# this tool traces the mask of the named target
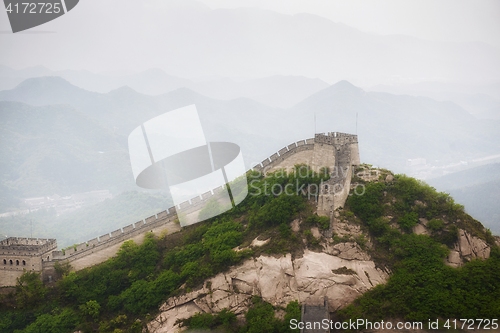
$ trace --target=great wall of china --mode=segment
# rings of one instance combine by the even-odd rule
[[[0,242],[0,287],[16,285],[16,279],[22,275],[25,270],[41,272],[44,281],[51,281],[55,273],[54,265],[59,262],[69,262],[74,270],[79,270],[100,263],[116,255],[123,242],[130,240],[140,243],[143,239],[143,235],[147,232],[152,232],[156,234],[178,232],[181,228],[177,220],[177,211],[181,209],[184,214],[198,212],[201,205],[215,196],[224,188],[220,187],[147,218],[77,245],[64,251],[57,249],[56,239],[43,239],[10,237]],[[299,141],[286,146],[257,165],[252,169],[264,174],[280,169],[290,170],[297,164],[306,164],[310,166],[316,171],[325,166],[334,171],[329,181],[325,182],[318,196],[317,207],[318,215],[331,216],[335,209],[344,204],[349,191],[353,165],[359,165],[359,155],[357,135],[333,132],[325,134],[316,134],[314,138]],[[340,186],[341,190],[334,190]]]

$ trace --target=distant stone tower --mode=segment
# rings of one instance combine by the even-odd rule
[[[57,244],[55,239],[47,239],[25,238],[10,237],[0,242],[0,287],[7,286],[12,286],[16,284],[16,279],[22,275],[26,271],[32,271],[42,273],[44,264],[52,261],[52,251],[56,250]]]

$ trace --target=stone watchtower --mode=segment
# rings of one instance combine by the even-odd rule
[[[330,132],[326,134],[316,134],[314,141],[313,165],[317,168],[324,165],[330,169],[330,179],[323,183],[318,197],[317,210],[318,215],[324,216],[333,217],[333,211],[338,208],[343,206],[349,194],[351,183],[351,178],[354,171],[353,168],[359,165],[360,161],[357,135],[335,132]]]
[[[337,132],[315,134],[314,138],[297,142],[285,147],[278,152],[255,167],[253,169],[266,174],[281,169],[285,169],[288,173],[298,164],[304,164],[309,165],[315,172],[321,172],[322,167],[327,167],[330,172],[330,179],[322,184],[318,194],[317,211],[318,215],[325,216],[332,218],[334,210],[344,205],[350,190],[351,177],[353,173],[353,167],[358,166],[360,161],[357,135]]]
[[[0,242],[0,287],[7,286],[12,286],[16,284],[16,279],[20,277],[25,271],[32,271],[42,273],[44,263],[52,260],[52,251],[56,250],[57,244],[55,239],[20,238],[14,237],[10,237]]]

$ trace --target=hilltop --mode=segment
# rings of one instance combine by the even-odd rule
[[[300,302],[334,292],[336,296],[330,308],[339,319],[355,318],[406,320],[426,320],[432,318],[499,318],[500,242],[449,197],[414,179],[364,165],[355,170],[352,180],[355,185],[344,207],[335,211],[332,232],[329,221],[315,213],[315,197],[308,189],[291,195],[266,195],[264,189],[277,184],[295,186],[305,184],[306,189],[328,179],[310,170],[305,177],[298,178],[296,173],[274,172],[265,177],[255,171],[247,174],[251,192],[242,204],[218,217],[167,236],[158,237],[148,234],[141,246],[127,241],[116,257],[102,264],[77,272],[69,272],[69,267],[58,266],[59,279],[55,284],[43,287],[28,274],[16,289],[17,295],[3,297],[0,332],[10,332],[17,328],[23,332],[34,332],[42,328],[54,332],[65,332],[79,329],[86,332],[141,332],[145,326],[153,332],[166,332],[167,328],[179,324],[195,328],[219,329],[223,332],[286,332],[287,320],[300,317]],[[176,323],[172,319],[188,319]]]

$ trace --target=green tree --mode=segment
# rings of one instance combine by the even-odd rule
[[[68,275],[71,270],[71,264],[70,266],[69,262],[56,262],[54,266],[55,271],[58,278],[62,278]]]
[[[21,308],[30,308],[35,306],[39,304],[43,301],[45,296],[47,292],[47,288],[42,283],[40,274],[32,271],[26,271],[22,276],[17,279],[16,290],[16,299],[17,305]]]
[[[38,333],[42,332],[59,333],[65,333],[74,331],[76,326],[78,323],[77,316],[73,310],[65,308],[59,314],[43,314],[37,317],[36,321],[31,324],[27,326],[23,333]]]
[[[406,231],[410,231],[413,227],[417,225],[418,221],[418,214],[415,212],[409,212],[404,215],[398,222],[402,229]]]
[[[301,307],[298,301],[292,301],[286,306],[284,320],[284,331],[289,331],[294,333],[298,333],[300,331],[299,329],[295,329],[295,330],[290,329],[290,321],[293,319],[297,319],[295,320],[300,321],[301,317]]]
[[[252,305],[248,311],[245,316],[247,322],[245,327],[243,331],[247,333],[278,332],[281,324],[274,316],[274,309],[272,305],[262,300],[260,297],[254,296],[252,299]]]
[[[92,318],[94,321],[98,319],[100,312],[101,307],[98,302],[94,300],[91,300],[87,302],[86,303],[79,306],[80,311],[86,316]]]

